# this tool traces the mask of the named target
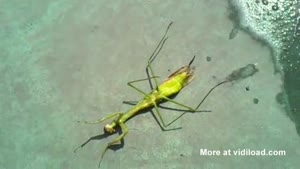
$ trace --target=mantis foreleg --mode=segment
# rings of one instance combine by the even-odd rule
[[[106,116],[102,118],[95,121],[84,121],[84,123],[89,124],[95,124],[100,123],[108,119],[116,117],[121,115],[123,113],[119,112],[115,112],[117,113],[113,113]]]
[[[127,135],[128,131],[128,130],[127,126],[123,123],[118,123],[121,129],[122,133],[121,135],[120,135],[112,141],[108,143],[106,147],[103,151],[101,155],[101,156],[98,167],[100,167],[100,165],[105,154],[109,147],[115,144],[120,141]]]

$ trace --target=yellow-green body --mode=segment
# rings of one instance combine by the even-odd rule
[[[191,62],[190,64],[180,68],[180,69],[175,72],[169,76],[166,80],[150,93],[146,96],[133,107],[123,114],[122,114],[110,123],[105,125],[105,129],[108,133],[112,133],[115,132],[115,127],[121,123],[124,123],[130,118],[142,111],[146,109],[151,108],[164,100],[168,101],[170,97],[180,92],[181,89],[189,83],[192,79],[193,75],[193,71],[191,67],[190,66]]]

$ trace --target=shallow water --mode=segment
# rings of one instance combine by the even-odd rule
[[[31,0],[26,3],[11,0],[2,2],[0,13],[0,47],[1,51],[0,62],[0,128],[0,169],[27,169],[39,168],[64,169],[97,168],[101,153],[108,142],[118,135],[102,136],[104,124],[94,125],[80,124],[77,120],[95,120],[113,112],[124,112],[132,106],[121,103],[127,100],[138,100],[143,96],[125,84],[130,81],[147,77],[145,69],[149,57],[161,38],[168,24],[175,21],[168,34],[169,38],[162,50],[153,63],[154,73],[160,76],[159,82],[182,66],[186,65],[195,54],[195,79],[176,96],[175,100],[195,108],[211,87],[220,82],[234,72],[248,65],[255,65],[255,69],[241,72],[246,76],[234,76],[237,81],[219,86],[205,101],[199,109],[212,111],[193,114],[187,113],[169,128],[183,127],[179,130],[163,132],[149,111],[130,119],[126,124],[130,130],[124,141],[123,147],[116,147],[116,151],[107,150],[100,168],[275,168],[298,168],[300,153],[299,129],[300,120],[298,104],[299,100],[299,45],[298,2],[293,0],[287,5],[281,1],[241,1],[235,0],[229,1],[148,1],[92,1],[66,0],[44,1]],[[162,117],[168,122],[177,117],[181,112],[161,108]],[[150,89],[148,82],[141,82],[135,85],[148,93]],[[256,154],[268,150],[286,154],[265,156]],[[73,150],[91,137],[94,138],[74,154]],[[179,108],[175,104],[168,103],[163,106]],[[277,3],[278,9],[273,7]]]

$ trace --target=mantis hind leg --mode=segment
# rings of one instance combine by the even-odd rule
[[[165,128],[169,126],[179,119],[180,118],[187,113],[205,112],[210,112],[208,111],[199,111],[198,109],[201,105],[212,92],[218,87],[230,81],[222,81],[210,89],[207,93],[202,99],[198,105],[197,105],[195,109],[192,108],[183,104],[177,102],[171,99],[167,98],[164,98],[167,100],[173,103],[182,107],[187,108],[187,110],[182,113],[170,122],[166,124],[160,112],[156,103],[153,103],[156,111],[156,113],[159,118],[162,125],[161,127],[163,131],[167,131],[166,130]],[[177,128],[175,129],[181,129],[179,128],[181,127]]]
[[[121,128],[122,134],[120,135],[112,141],[108,143],[104,150],[103,151],[101,155],[101,156],[98,167],[100,167],[102,160],[105,154],[109,147],[119,142],[128,134],[128,130],[127,126],[123,123],[118,123]]]
[[[165,131],[174,130],[181,129],[181,127],[179,127],[171,129],[166,129],[166,127],[168,127],[171,123],[172,125],[173,121],[170,123],[166,124],[160,112],[156,103],[154,103],[154,108],[156,112],[156,114],[159,118],[159,122],[160,120],[159,124],[162,130]],[[155,117],[156,119],[158,118],[156,117]]]
[[[176,121],[180,118],[187,113],[193,113],[198,112],[198,109],[210,94],[218,87],[228,82],[231,82],[229,81],[223,81],[217,84],[209,90],[205,96],[204,96],[200,102],[196,107],[197,108],[190,110],[192,111],[186,111],[181,114],[165,126],[168,126],[175,122]],[[173,101],[175,100],[170,101],[174,103],[175,104],[177,104],[181,106],[184,104],[179,104],[175,102]]]

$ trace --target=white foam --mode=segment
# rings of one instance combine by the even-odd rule
[[[238,12],[240,24],[241,28],[249,32],[254,37],[261,40],[266,43],[272,48],[275,60],[278,67],[278,63],[279,57],[283,49],[288,48],[290,44],[293,40],[295,36],[295,29],[297,29],[297,22],[298,12],[296,7],[297,3],[297,0],[288,1],[280,0],[254,0],[250,1],[240,0],[230,0],[230,2],[235,8]]]

